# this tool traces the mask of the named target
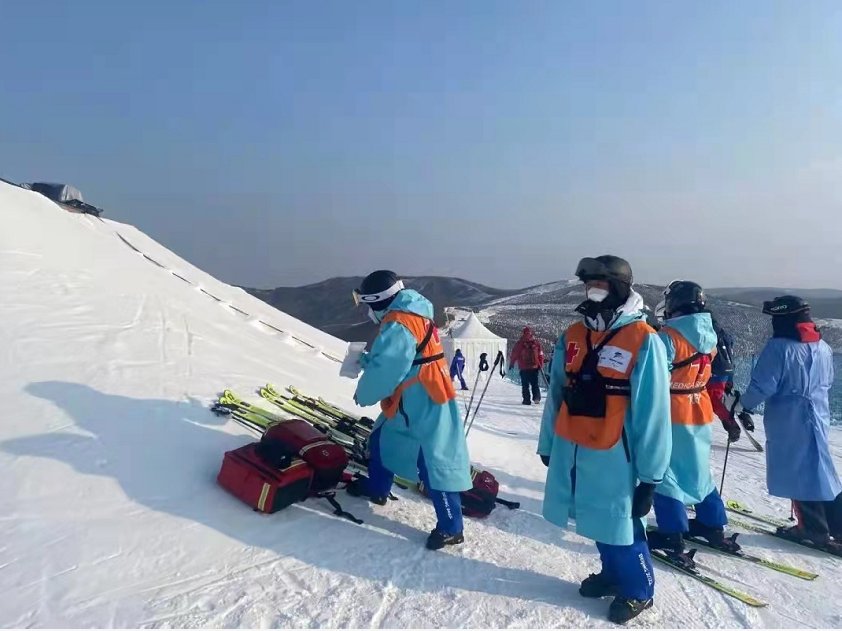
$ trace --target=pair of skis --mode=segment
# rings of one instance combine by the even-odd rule
[[[729,557],[741,559],[759,566],[804,580],[815,580],[818,576],[818,574],[787,564],[782,563],[748,553],[742,550],[734,552],[716,547],[711,545],[704,539],[695,537],[687,537],[688,541]],[[730,539],[735,540],[737,536],[735,533]]]
[[[219,397],[216,403],[212,406],[212,410],[217,414],[229,416],[242,425],[261,435],[271,424],[283,422],[288,419],[242,399],[230,390],[225,390]],[[335,442],[343,447],[349,455],[349,459],[356,464],[365,461],[363,452],[364,448],[363,443],[348,426],[331,419],[312,413],[304,408],[285,402],[280,408],[292,417],[303,418],[325,433]]]
[[[738,589],[713,577],[705,567],[701,566],[694,560],[695,567],[691,567],[680,559],[669,555],[661,550],[652,550],[651,555],[655,560],[695,579],[709,587],[752,607],[765,607],[768,603],[748,593]],[[690,539],[694,542],[731,557],[743,559],[749,562],[805,580],[814,580],[819,575],[798,568],[745,553],[731,553],[710,546],[702,540]],[[691,559],[697,550],[693,549],[688,553]]]
[[[652,550],[652,557],[661,563],[692,577],[706,585],[747,605],[754,607],[765,607],[767,603],[747,593],[721,582],[705,571],[704,567],[690,567],[687,563],[660,550]],[[787,524],[782,520],[771,516],[755,513],[745,506],[734,500],[727,500],[726,510],[753,519],[755,523],[734,519],[730,520],[732,524],[750,531],[778,537],[784,540],[802,544],[812,549],[824,550],[807,542],[802,543],[779,535],[775,529]],[[817,578],[818,574],[807,570],[742,551],[732,552],[712,546],[702,538],[687,538],[693,543],[729,557],[741,559],[756,565],[801,579],[811,581]],[[688,556],[692,559],[696,551],[691,549]]]

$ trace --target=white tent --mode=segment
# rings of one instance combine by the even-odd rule
[[[498,351],[502,351],[505,359],[507,354],[507,339],[496,335],[483,325],[475,314],[471,313],[466,320],[454,324],[442,340],[443,347],[449,364],[458,348],[466,358],[465,373],[475,375],[481,354],[486,352],[489,366],[493,363]]]

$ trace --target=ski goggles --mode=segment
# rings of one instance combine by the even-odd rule
[[[586,282],[590,280],[603,280],[608,279],[611,275],[610,271],[604,263],[594,258],[587,257],[580,260],[577,266],[575,275],[582,281]]]
[[[598,280],[601,278],[606,278],[608,274],[608,270],[603,262],[590,258],[583,258],[576,267],[576,276],[580,281],[594,280]]]
[[[353,290],[352,295],[355,306],[359,306],[361,304],[369,305],[373,303],[377,303],[392,297],[405,288],[402,281],[398,280],[395,284],[383,291],[371,294],[363,294],[357,289]]]

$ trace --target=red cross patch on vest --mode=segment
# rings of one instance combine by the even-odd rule
[[[571,364],[575,360],[578,355],[580,351],[579,345],[575,342],[568,342],[566,349],[566,356],[565,360],[566,364]]]

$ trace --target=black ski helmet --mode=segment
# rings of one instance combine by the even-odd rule
[[[633,276],[631,266],[626,260],[616,256],[610,255],[603,255],[593,258],[583,258],[579,263],[577,267],[576,275],[582,282],[586,282],[590,280],[604,280],[609,281],[613,280],[631,286],[633,283]]]
[[[694,282],[686,280],[677,280],[670,283],[664,291],[665,303],[665,316],[668,318],[678,315],[684,315],[701,312],[705,309],[706,303],[706,299],[703,288],[698,284]]]
[[[777,296],[773,301],[764,301],[763,306],[763,313],[767,315],[776,316],[785,316],[805,312],[809,312],[810,306],[803,298],[792,295]]]
[[[633,273],[630,265],[625,259],[612,255],[602,255],[594,258],[583,258],[577,266],[576,275],[582,282],[597,280],[607,281],[609,285],[609,299],[603,304],[607,308],[615,309],[625,303],[629,298],[633,281]]]
[[[362,281],[358,289],[354,291],[355,303],[360,304],[365,304],[375,311],[385,310],[404,287],[402,281],[392,270],[377,270],[366,276]]]

